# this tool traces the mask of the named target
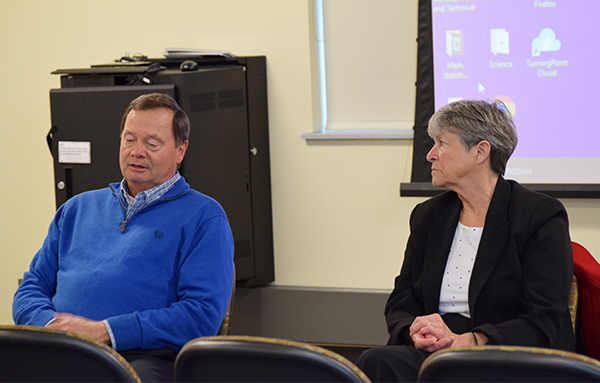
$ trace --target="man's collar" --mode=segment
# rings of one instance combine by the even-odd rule
[[[161,196],[169,190],[181,177],[180,172],[176,171],[175,175],[170,179],[161,184],[154,187],[137,193],[143,195],[147,198],[153,197],[157,198]],[[134,202],[137,198],[137,195],[134,197],[129,193],[129,189],[127,181],[124,177],[120,184],[120,191],[122,195],[128,203]]]

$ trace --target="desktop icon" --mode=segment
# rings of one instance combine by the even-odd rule
[[[462,33],[458,30],[447,30],[446,33],[446,51],[448,55],[452,57],[454,55],[460,55],[464,53],[464,44],[463,37]]]
[[[549,52],[558,51],[561,47],[561,42],[557,39],[554,31],[549,28],[544,28],[539,34],[532,42],[532,56],[536,57],[540,56],[541,52]]]
[[[505,29],[501,28],[501,29],[490,29],[491,45],[491,51],[494,55],[501,54],[509,54],[509,33]]]
[[[505,110],[507,110],[513,118],[515,118],[514,117],[516,113],[516,106],[512,98],[507,95],[499,95],[495,97],[494,98],[495,101],[501,101],[504,106]]]

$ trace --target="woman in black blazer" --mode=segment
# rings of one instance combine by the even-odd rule
[[[532,346],[574,350],[574,338],[568,308],[568,299],[573,268],[567,213],[559,201],[502,178],[508,159],[516,147],[517,137],[512,118],[503,104],[480,101],[458,101],[442,108],[431,118],[428,130],[435,143],[427,157],[432,165],[432,184],[450,190],[416,206],[410,217],[410,234],[400,275],[396,278],[395,287],[386,305],[385,312],[390,337],[387,346],[371,349],[360,357],[356,364],[374,381],[415,381],[421,364],[431,352],[448,347],[464,347],[487,344]]]

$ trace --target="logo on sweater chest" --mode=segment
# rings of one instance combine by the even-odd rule
[[[155,230],[154,236],[155,238],[160,239],[164,234],[164,233],[157,230],[156,232]]]

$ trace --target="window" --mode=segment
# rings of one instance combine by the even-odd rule
[[[308,139],[329,138],[412,138],[414,119],[417,42],[417,10],[418,2],[406,0],[314,0],[313,51],[318,77],[315,81],[320,103],[316,107],[320,120],[316,122],[315,133],[303,136]]]

